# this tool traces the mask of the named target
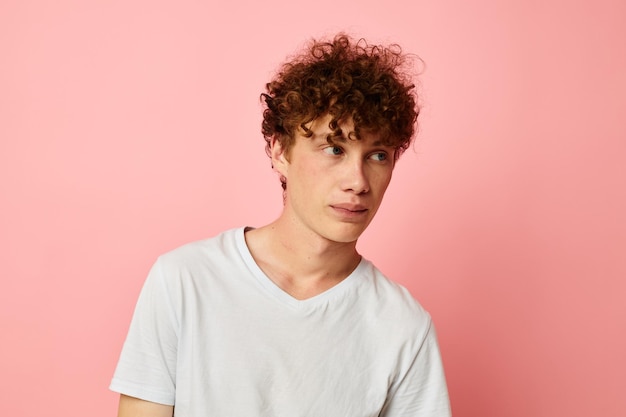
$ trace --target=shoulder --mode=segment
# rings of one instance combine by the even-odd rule
[[[242,229],[230,229],[213,237],[188,243],[174,249],[159,256],[154,264],[150,273],[150,277],[163,283],[166,287],[175,292],[174,288],[182,286],[192,289],[199,284],[205,285],[208,281],[225,276],[225,271],[234,271],[242,265],[238,234],[244,235]]]
[[[370,262],[366,260],[366,286],[372,315],[374,315],[388,327],[391,331],[403,334],[412,334],[419,339],[426,336],[432,324],[430,315],[405,287],[391,280]]]
[[[159,256],[156,263],[162,268],[168,270],[186,269],[205,266],[204,267],[230,259],[238,255],[238,234],[242,234],[242,229],[229,229],[213,237],[188,243],[178,247]]]

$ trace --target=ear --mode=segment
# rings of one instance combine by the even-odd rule
[[[282,176],[286,178],[288,170],[289,162],[287,158],[286,152],[281,143],[277,138],[272,138],[270,146],[270,154],[272,163],[272,167]]]

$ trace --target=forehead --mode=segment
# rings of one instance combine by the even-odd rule
[[[370,143],[374,146],[384,145],[384,143],[377,133],[369,129],[360,129],[358,138],[357,136],[352,118],[349,118],[338,121],[338,125],[341,130],[341,136],[333,136],[333,129],[329,126],[332,119],[331,115],[326,115],[313,120],[306,125],[305,125],[312,133],[311,139],[315,141],[321,140],[329,142],[339,142],[344,143],[348,141],[348,140],[353,141],[357,140]]]
[[[332,128],[331,130],[330,124],[332,120],[332,116],[329,114],[325,114],[305,124],[307,128],[314,132],[315,135],[321,135],[325,134],[332,133]],[[345,132],[349,132],[354,131],[354,123],[352,118],[346,118],[338,121],[337,123],[340,128]]]

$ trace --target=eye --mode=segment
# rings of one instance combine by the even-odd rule
[[[382,162],[387,160],[388,156],[386,152],[377,152],[371,155],[370,154],[370,159],[372,159],[376,161]]]
[[[344,152],[343,151],[340,147],[336,146],[328,146],[323,149],[324,152],[330,155],[340,155]]]

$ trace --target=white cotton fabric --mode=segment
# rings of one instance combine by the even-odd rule
[[[450,410],[442,364],[431,318],[404,288],[388,280],[368,260],[362,260],[350,276],[320,295],[301,301],[282,291],[263,273],[253,259],[245,243],[244,228],[228,231],[214,238],[185,245],[160,257],[152,268],[141,292],[122,353],[110,387],[114,391],[145,400],[175,406],[176,417],[224,416],[235,417],[283,417],[450,416]]]

